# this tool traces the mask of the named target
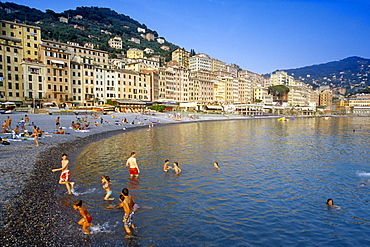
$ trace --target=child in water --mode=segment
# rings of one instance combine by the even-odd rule
[[[71,189],[73,189],[74,183],[75,182],[70,182],[70,172],[68,169],[69,164],[69,160],[67,158],[67,154],[62,154],[61,168],[53,169],[52,168],[52,172],[61,171],[62,171],[61,175],[60,176],[59,184],[65,184],[68,192],[68,194],[72,194]]]
[[[212,166],[216,169],[220,168],[219,167],[218,162],[214,162],[214,166]]]
[[[87,210],[86,207],[82,206],[82,202],[80,199],[73,204],[73,207],[76,211],[77,209],[82,217],[83,218],[79,220],[78,224],[81,225],[82,225],[82,229],[85,233],[90,234],[90,231],[86,228],[92,226],[91,221],[92,221],[92,217]]]
[[[108,176],[103,175],[101,178],[101,183],[103,184],[103,188],[106,192],[106,197],[105,195],[104,200],[114,200],[114,198],[108,198],[111,196],[112,192],[112,191],[110,187],[110,177]]]
[[[181,169],[179,167],[178,162],[174,162],[173,165],[174,165],[173,169],[177,175],[178,174],[181,173]]]
[[[334,205],[334,203],[333,199],[329,199],[331,198],[327,199],[326,205],[327,204],[329,209],[340,209],[342,208],[336,205]]]

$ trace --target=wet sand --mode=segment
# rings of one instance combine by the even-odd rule
[[[60,116],[61,124],[70,135],[61,135],[53,134],[49,137],[39,139],[40,146],[36,147],[33,140],[14,142],[6,146],[0,145],[0,151],[1,155],[0,166],[1,179],[0,184],[0,194],[1,216],[0,220],[1,232],[0,240],[3,246],[89,246],[89,241],[95,236],[86,236],[79,234],[71,234],[74,231],[66,231],[65,228],[79,229],[76,223],[76,213],[71,206],[76,197],[72,195],[67,195],[65,186],[58,184],[60,172],[51,173],[51,169],[60,167],[61,154],[68,153],[72,168],[74,158],[87,144],[125,132],[148,127],[150,121],[156,122],[155,127],[160,125],[184,123],[188,122],[243,119],[249,119],[242,116],[236,116],[226,117],[218,115],[208,115],[198,116],[194,119],[185,117],[180,121],[169,118],[167,114],[146,115],[129,113],[116,113],[102,116],[105,122],[102,127],[91,127],[89,132],[83,133],[68,129],[72,121],[76,121],[76,115],[54,115],[27,114],[34,123],[46,132],[53,133],[55,129],[55,118]],[[14,113],[0,116],[0,122],[4,121],[8,115],[13,119],[12,126],[14,128],[19,119],[24,117],[25,113]],[[121,121],[125,116],[130,124],[133,120],[136,124],[116,125],[114,121]],[[88,117],[91,122],[98,121]],[[31,126],[27,126],[27,130],[31,130]],[[71,236],[64,235],[70,232]],[[1,134],[2,137],[10,135]],[[138,124],[139,120],[144,124]]]

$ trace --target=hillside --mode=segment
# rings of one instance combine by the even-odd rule
[[[141,49],[150,48],[154,50],[153,55],[160,55],[169,58],[171,51],[179,47],[178,46],[166,41],[162,45],[155,40],[148,41],[139,35],[137,28],[145,29],[145,33],[151,33],[158,39],[158,33],[154,30],[149,29],[145,24],[142,24],[126,15],[120,14],[108,8],[92,7],[78,7],[74,10],[67,10],[61,13],[56,13],[52,10],[47,10],[43,12],[34,8],[7,2],[0,2],[0,15],[2,20],[15,21],[26,24],[38,26],[42,28],[42,38],[64,42],[70,41],[82,44],[89,42],[99,45],[98,49],[110,52],[112,57],[131,48],[136,48]],[[118,50],[109,48],[107,41],[114,36],[118,36],[122,37],[123,45],[123,50]],[[140,39],[140,45],[127,40],[131,38],[135,38]],[[59,21],[59,17],[63,17],[68,18],[68,23],[63,23]],[[170,51],[159,49],[164,45],[170,47]]]
[[[369,75],[370,77],[370,59],[367,59],[359,57],[349,57],[342,60],[321,64],[309,66],[293,69],[284,69],[288,74],[293,76],[296,79],[304,82],[316,87],[329,85],[331,88],[342,87],[352,92],[356,90],[367,88],[370,84]]]

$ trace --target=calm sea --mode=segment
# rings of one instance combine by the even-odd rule
[[[93,236],[89,239],[91,246],[287,246],[309,245],[330,246],[370,246],[370,240],[370,197],[370,156],[369,152],[370,118],[304,118],[281,123],[275,119],[263,119],[194,123],[161,127],[157,126],[153,131],[141,130],[125,133],[91,144],[78,155],[71,175],[77,185],[76,198],[84,201],[93,218]],[[118,203],[118,197],[123,187],[128,187],[140,207],[135,215],[134,222],[138,230],[133,240],[125,239],[122,218],[123,210],[106,208]],[[137,159],[141,172],[139,179],[130,179],[125,163],[132,151],[137,152]],[[105,193],[100,184],[101,175],[111,176],[114,202],[103,201]],[[164,159],[179,163],[182,173],[176,176],[172,171],[166,173],[162,172]],[[328,209],[325,203],[331,197],[340,209]],[[220,169],[214,170],[212,164],[219,161]],[[71,228],[79,229],[77,224]]]

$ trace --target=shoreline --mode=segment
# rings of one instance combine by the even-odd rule
[[[158,122],[154,128],[166,125],[213,121],[248,120],[253,118],[234,116],[227,118],[221,115],[215,116],[201,116],[196,119],[187,119],[183,121],[177,121],[167,118],[167,114],[160,114],[153,116],[138,114],[117,113],[103,116],[104,120],[111,119],[102,127],[92,127],[90,132],[85,133],[73,132],[73,130],[65,129],[71,135],[54,135],[39,140],[40,146],[36,147],[33,140],[14,142],[7,146],[0,146],[0,152],[3,158],[0,162],[0,172],[3,178],[0,184],[0,195],[1,213],[0,224],[2,233],[0,237],[4,246],[26,245],[35,246],[39,245],[56,246],[82,246],[89,245],[89,237],[77,238],[73,236],[64,236],[63,228],[75,225],[75,212],[70,206],[75,197],[65,194],[65,186],[57,184],[60,173],[52,173],[50,169],[60,167],[60,157],[62,153],[68,153],[72,168],[74,164],[74,159],[82,149],[91,143],[130,131],[148,128],[148,120],[143,124],[137,124],[115,125],[113,121],[120,120],[125,116],[129,122],[149,118]],[[27,114],[33,122],[43,130],[51,133],[55,126],[55,119],[58,115]],[[13,119],[12,126],[23,116],[23,112],[14,114],[0,115],[1,123],[8,115]],[[65,127],[77,116],[73,115],[61,115],[61,125]]]

